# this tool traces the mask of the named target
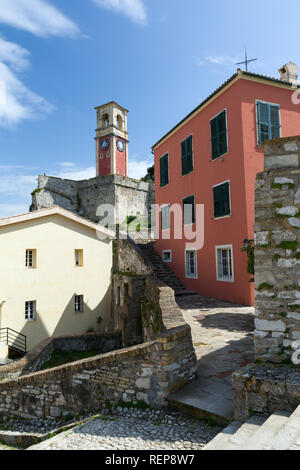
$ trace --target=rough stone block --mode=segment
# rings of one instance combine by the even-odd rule
[[[277,321],[273,321],[255,318],[255,326],[257,330],[262,331],[266,331],[270,332],[271,331],[284,332],[286,329],[286,325],[283,321],[279,320]]]

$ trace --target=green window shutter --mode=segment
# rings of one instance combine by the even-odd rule
[[[281,134],[280,119],[280,107],[277,105],[267,104],[269,103],[258,102],[257,105],[258,131],[258,142],[261,146],[266,140],[270,140],[274,138],[279,138]]]
[[[195,223],[195,200],[194,196],[190,196],[190,197],[184,199],[183,202],[183,211],[184,221],[184,225],[191,225],[189,224]]]
[[[228,152],[227,135],[226,114],[225,110],[217,116],[211,120],[211,137],[212,155],[212,159],[215,159],[223,155]]]
[[[213,189],[214,201],[214,217],[216,218],[223,217],[227,215],[230,215],[231,211],[230,203],[229,184],[230,183],[225,183],[223,184],[218,186]]]
[[[193,145],[192,136],[189,136],[186,140],[181,143],[182,163],[182,175],[185,175],[193,171]]]
[[[169,177],[168,158],[168,154],[167,154],[160,159],[160,185],[161,187],[166,186],[169,182]]]
[[[271,105],[270,108],[270,118],[271,136],[272,140],[274,138],[279,138],[280,136],[280,110],[279,106],[275,105]]]

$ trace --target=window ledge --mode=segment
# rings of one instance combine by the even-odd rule
[[[212,155],[210,161],[213,162],[220,160],[220,159],[225,157],[228,156],[229,156],[229,151],[228,151],[222,155],[218,156],[220,157],[212,158]]]
[[[214,217],[215,222],[216,221],[226,219],[232,217],[232,213],[228,214],[230,215],[227,215],[219,217]]]
[[[233,282],[235,282],[234,279],[233,279],[217,278],[217,282],[235,283]]]

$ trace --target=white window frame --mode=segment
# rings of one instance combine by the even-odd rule
[[[84,296],[82,295],[75,295],[75,305],[74,307],[75,313],[83,313],[84,309]]]
[[[216,278],[218,282],[226,282],[233,283],[235,282],[234,269],[234,259],[233,250],[233,246],[232,244],[230,245],[219,245],[215,247],[216,265]],[[230,250],[231,252],[232,276],[233,277],[229,278],[220,277],[219,272],[218,254],[218,250]]]
[[[162,253],[162,258],[165,263],[171,263],[172,261],[172,250],[163,250]],[[166,260],[164,257],[165,253],[166,254],[168,253],[170,256],[170,258]]]
[[[171,208],[170,204],[163,204],[161,207],[161,228],[162,232],[170,231],[171,227],[171,215],[170,208]],[[162,213],[163,215],[163,208],[164,210],[167,206],[169,209],[169,227],[167,228],[163,228],[163,223],[162,225],[163,218]]]
[[[227,180],[223,182],[213,186],[212,188],[213,196],[213,200],[214,198],[214,191],[213,191],[216,187],[221,186],[227,183],[229,184],[229,196],[230,210],[230,214],[229,214],[225,216],[219,217],[215,217],[214,215],[214,220],[220,220],[228,218],[232,216],[232,211],[231,194],[231,184],[230,180]],[[213,206],[213,210],[214,212],[214,208]]]
[[[35,249],[26,249],[25,256],[25,267],[28,269],[35,269],[36,267],[36,263],[37,253]]]
[[[31,322],[35,320],[36,318],[36,301],[26,301],[25,304],[25,321],[27,322]]]
[[[255,102],[256,123],[257,143],[257,147],[262,148],[262,144],[260,142],[259,128],[258,109],[258,103],[266,104],[271,106],[275,106],[279,107],[279,114],[280,134],[280,138],[282,138],[282,131],[281,112],[281,107],[278,103],[274,103],[258,99],[256,99]]]
[[[198,271],[197,254],[197,250],[189,250],[185,249],[185,277],[188,279],[198,279]],[[194,252],[195,254],[195,274],[191,274],[187,272],[188,263],[187,262],[187,253],[189,253],[190,252]]]
[[[83,249],[75,249],[75,267],[83,267],[84,263],[84,253]]]

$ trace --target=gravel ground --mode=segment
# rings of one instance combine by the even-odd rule
[[[176,412],[169,413],[159,410],[149,410],[125,409],[119,408],[109,412],[103,413],[75,429],[67,431],[39,444],[32,446],[29,450],[199,450],[220,432],[220,428],[216,426],[213,427],[202,421],[184,416]]]

